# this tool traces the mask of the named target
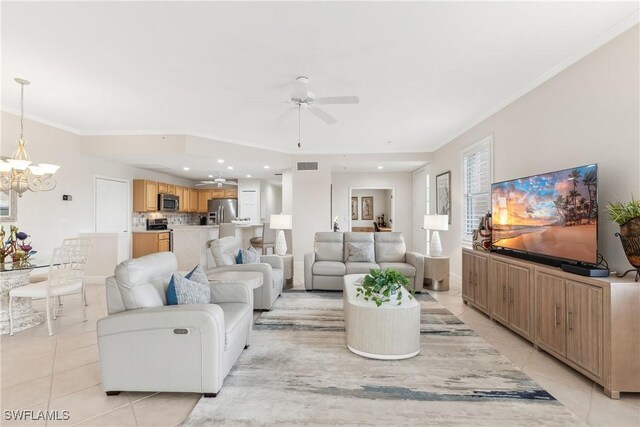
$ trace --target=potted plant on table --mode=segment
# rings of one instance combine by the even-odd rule
[[[636,200],[632,197],[631,201],[623,204],[622,202],[610,203],[608,207],[608,212],[611,219],[620,226],[620,232],[615,234],[620,239],[629,263],[635,268],[627,271],[623,274],[619,274],[618,277],[622,277],[631,272],[636,271],[635,281],[640,280],[640,200]]]
[[[397,301],[397,306],[402,303],[402,295],[401,288],[405,288],[409,293],[408,295],[409,299],[413,299],[413,290],[407,288],[409,281],[406,277],[396,270],[391,269],[387,269],[383,271],[371,269],[370,274],[366,275],[360,284],[356,288],[356,296],[363,295],[365,301],[372,301],[379,308],[384,302]]]

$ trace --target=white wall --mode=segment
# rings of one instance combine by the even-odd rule
[[[419,253],[426,254],[427,252],[427,238],[426,231],[422,228],[424,223],[424,215],[432,213],[427,211],[427,176],[429,173],[430,167],[428,164],[426,167],[414,172],[413,177],[413,250]]]
[[[262,180],[261,185],[261,215],[264,222],[269,222],[271,214],[279,214],[283,212],[282,193],[282,186],[274,184],[266,180]]]
[[[136,168],[84,155],[81,149],[82,137],[65,131],[32,121],[25,120],[25,136],[28,142],[27,150],[34,163],[52,163],[62,166],[56,174],[57,186],[53,191],[40,193],[26,192],[18,201],[18,213],[17,224],[20,229],[32,235],[33,246],[43,256],[49,256],[64,238],[76,236],[80,233],[90,233],[95,231],[94,202],[94,176],[103,176],[131,180],[135,178],[151,179],[181,185],[193,185],[190,181],[163,174]],[[16,140],[19,134],[19,117],[2,111],[1,147],[0,151],[3,156],[11,156],[16,146]],[[72,195],[72,201],[62,201],[62,194]]]
[[[374,227],[373,223],[377,221],[378,216],[385,215],[385,221],[388,222],[392,211],[391,206],[392,201],[391,196],[392,190],[366,189],[362,190],[352,190],[351,195],[353,197],[358,197],[358,216],[360,219],[351,221],[351,227]],[[373,220],[362,220],[362,197],[373,197]]]
[[[452,222],[450,231],[440,232],[445,254],[451,256],[452,273],[461,274],[461,189],[460,150],[489,135],[494,135],[494,182],[597,162],[599,166],[599,190],[600,212],[599,247],[609,262],[611,268],[619,271],[629,267],[619,241],[614,235],[619,228],[608,219],[604,208],[609,201],[628,201],[632,195],[640,196],[640,142],[639,25],[629,30],[436,151],[433,158],[431,179],[432,201],[435,196],[435,175],[452,170]]]
[[[350,206],[349,187],[374,188],[393,188],[395,192],[395,204],[394,231],[402,232],[408,249],[413,247],[412,209],[413,197],[413,180],[411,172],[383,172],[349,173],[334,172],[331,176],[331,182],[333,186],[333,208],[332,217],[337,216],[341,230],[347,230],[350,216]]]

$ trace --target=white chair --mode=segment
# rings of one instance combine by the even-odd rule
[[[10,335],[13,335],[13,318],[12,307],[14,298],[46,299],[46,313],[49,336],[53,333],[51,320],[57,318],[61,305],[61,297],[76,294],[82,294],[84,322],[87,320],[86,311],[86,298],[85,279],[84,275],[87,259],[93,243],[90,239],[65,239],[61,247],[54,250],[47,280],[12,289],[9,293],[9,303]],[[53,313],[50,311],[53,304]]]

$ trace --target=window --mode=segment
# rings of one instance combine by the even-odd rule
[[[462,151],[462,178],[463,183],[462,188],[462,241],[469,243],[472,239],[472,233],[478,226],[480,218],[490,211],[490,192],[492,176],[492,155],[493,137],[489,136],[467,148]]]

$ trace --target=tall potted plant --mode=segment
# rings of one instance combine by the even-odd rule
[[[628,260],[634,268],[627,271],[623,274],[617,276],[622,277],[631,272],[636,271],[635,281],[640,280],[640,200],[636,200],[632,197],[631,201],[623,204],[622,202],[610,203],[608,207],[609,217],[620,226],[620,232],[615,235],[620,238],[624,250]]]

